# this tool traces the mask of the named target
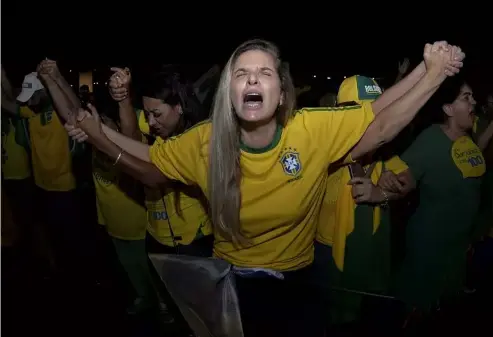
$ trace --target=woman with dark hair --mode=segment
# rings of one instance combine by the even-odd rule
[[[466,258],[466,252],[470,243],[475,219],[478,213],[480,203],[482,178],[485,172],[485,162],[481,150],[469,136],[473,127],[475,102],[471,88],[461,75],[448,80],[436,93],[425,108],[430,116],[434,112],[434,124],[425,129],[400,158],[410,167],[400,174],[401,178],[410,182],[409,189],[416,188],[419,195],[419,204],[409,219],[406,229],[405,256],[397,274],[395,289],[397,298],[410,308],[427,314],[443,296],[454,293],[462,287],[462,279]]]
[[[207,115],[194,93],[192,85],[181,78],[180,74],[171,69],[151,75],[144,83],[142,90],[142,102],[143,110],[134,110],[129,96],[131,75],[128,69],[112,68],[115,72],[109,80],[110,93],[114,100],[118,102],[122,134],[150,144],[161,144],[168,138],[179,134],[205,119]],[[197,189],[192,189],[182,184],[168,184],[166,188],[162,187],[151,189],[146,187],[146,204],[148,215],[148,248],[150,252],[172,253],[178,250],[183,254],[203,256],[212,256],[212,243],[211,228],[207,214],[207,205],[202,193]]]
[[[109,83],[110,93],[113,99],[118,102],[121,127],[120,132],[125,135],[148,144],[160,144],[170,137],[178,135],[206,118],[206,113],[195,95],[192,85],[171,69],[151,75],[144,83],[142,90],[142,102],[143,110],[133,108],[129,94],[131,81],[131,75],[128,69],[111,68],[115,72],[111,77]],[[212,256],[213,236],[207,210],[208,206],[205,198],[200,190],[180,183],[175,183],[153,188],[145,187],[145,204],[147,212],[147,227],[146,248],[149,253],[181,254],[207,257]],[[167,293],[162,287],[159,278],[156,274],[156,280],[155,284],[161,297],[161,313],[167,312],[166,304],[172,303]],[[168,321],[173,318],[167,314],[163,321]]]

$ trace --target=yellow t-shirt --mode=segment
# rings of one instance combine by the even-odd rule
[[[335,262],[339,269],[343,270],[346,237],[354,230],[354,212],[356,205],[352,196],[352,188],[348,183],[351,178],[348,166],[344,165],[329,174],[327,181],[325,194],[318,220],[316,238],[317,241],[326,245],[333,246],[333,254]],[[408,169],[407,165],[398,157],[394,156],[385,162],[385,168],[393,173],[398,174]],[[372,183],[377,184],[382,172],[383,164],[380,160],[376,164],[371,175]],[[380,207],[376,206],[373,213],[373,232],[375,233],[380,224],[381,218],[381,211]],[[368,169],[370,165],[366,165],[365,169]]]
[[[43,113],[35,114],[27,107],[21,107],[21,117],[29,118],[29,128],[33,174],[36,185],[45,190],[50,191],[69,191],[75,188],[76,184],[75,178],[72,172],[72,165],[71,150],[69,146],[69,138],[56,112],[54,111],[48,111]],[[71,143],[75,146],[75,142]]]
[[[212,232],[212,226],[207,212],[206,200],[199,188],[192,188],[182,184],[176,183],[173,187],[162,191],[158,189],[145,189],[146,198],[145,202],[147,210],[147,219],[148,223],[147,230],[157,241],[164,245],[173,246],[172,230],[176,243],[183,245],[187,245],[194,241],[194,239],[203,235],[210,235]],[[149,126],[142,111],[138,111],[138,122],[140,130],[144,135],[149,135],[150,131]],[[156,137],[155,144],[161,144],[164,142],[160,137]]]
[[[263,149],[250,149],[243,146],[240,159],[242,172],[240,220],[243,232],[252,242],[246,247],[237,247],[216,233],[215,237],[214,252],[216,256],[238,266],[267,268],[283,271],[300,269],[313,262],[313,242],[315,237],[316,223],[325,190],[328,168],[330,164],[339,160],[358,142],[374,117],[371,104],[365,103],[361,106],[334,108],[303,109],[296,112],[284,128],[279,127],[271,145]],[[155,145],[150,148],[150,159],[168,178],[192,185],[197,184],[207,194],[208,153],[212,127],[211,122],[205,122],[190,129],[181,135],[170,139],[162,144]]]
[[[146,228],[146,212],[143,206],[126,194],[119,186],[119,172],[112,164],[111,159],[95,151],[93,153],[93,180],[95,185],[98,211],[98,220],[101,225],[105,225],[110,236],[120,239],[127,240],[139,240],[145,238]]]
[[[2,171],[4,179],[11,180],[18,180],[25,179],[31,176],[31,171],[28,154],[25,148],[16,142],[16,129],[10,118],[4,122],[9,123],[8,130],[6,133],[2,132]]]

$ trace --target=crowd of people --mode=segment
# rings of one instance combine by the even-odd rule
[[[442,301],[466,287],[471,291],[493,265],[492,256],[473,266],[475,278],[468,283],[464,280],[467,256],[478,241],[491,251],[493,243],[493,98],[491,94],[479,106],[461,71],[466,59],[461,48],[441,41],[425,45],[421,62],[409,72],[409,62],[400,66],[397,82],[384,91],[373,78],[357,75],[344,79],[337,94],[322,96],[320,107],[298,106],[297,90],[277,47],[266,40],[246,41],[233,52],[217,81],[208,81],[207,92],[215,91],[211,107],[196,85],[171,67],[149,74],[136,91],[129,68],[114,68],[107,87],[114,104],[101,106],[84,90],[77,94],[61,74],[54,60],[42,60],[35,71],[26,75],[19,92],[11,85],[2,67],[2,208],[10,210],[10,223],[22,229],[21,245],[51,270],[58,270],[65,280],[79,284],[90,282],[80,270],[99,268],[101,258],[91,248],[90,214],[97,212],[97,223],[104,228],[133,288],[128,315],[153,315],[161,325],[178,324],[186,331],[201,336],[167,277],[150,256],[189,256],[187,263],[201,264],[203,260],[225,261],[228,268],[222,277],[231,276],[240,319],[232,331],[224,322],[232,313],[212,303],[200,304],[201,293],[195,292],[199,305],[223,313],[205,324],[211,332],[219,325],[233,336],[329,336],[334,327],[364,320],[363,307],[378,298],[370,314],[375,317],[370,328],[381,334],[398,335],[410,321],[430,317]],[[187,280],[186,268],[173,270],[191,289],[202,279]],[[95,204],[81,203],[81,195],[95,195]],[[38,247],[48,245],[53,255]]]

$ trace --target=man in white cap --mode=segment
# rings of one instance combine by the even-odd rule
[[[69,139],[58,114],[54,110],[51,96],[52,92],[51,88],[57,86],[54,81],[48,81],[48,74],[32,72],[26,75],[22,84],[22,89],[17,98],[17,102],[10,102],[6,106],[10,112],[22,117],[27,148],[31,158],[32,168],[36,192],[35,215],[47,227],[54,250],[56,263],[66,274],[71,279],[81,272],[76,269],[89,260],[87,256],[88,246],[86,241],[88,224],[84,223],[82,214],[80,210],[80,199],[76,190],[76,179],[73,172],[72,161],[74,153],[81,149],[81,145]],[[55,63],[50,76],[60,75]],[[53,91],[55,95],[64,94],[57,91]],[[47,64],[44,60],[40,65]]]
[[[18,97],[17,96],[17,101],[22,103],[26,103],[30,106],[36,109],[42,99],[46,99],[47,95],[44,87],[40,80],[39,80],[36,72],[32,72],[25,76],[22,85],[22,89]]]

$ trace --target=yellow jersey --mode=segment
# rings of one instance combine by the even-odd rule
[[[341,270],[343,269],[346,237],[353,232],[355,218],[354,211],[357,206],[352,197],[352,186],[347,184],[351,178],[348,165],[337,167],[334,172],[330,172],[327,181],[325,195],[318,219],[316,238],[317,241],[326,245],[333,246],[332,251],[336,265]],[[388,170],[396,174],[403,172],[409,168],[399,157],[395,156],[384,162],[378,160],[371,175],[371,180],[376,185],[381,176],[384,167]],[[378,229],[381,219],[381,209],[378,205],[373,208],[373,234]],[[366,165],[365,169],[368,169],[370,165]]]
[[[68,191],[73,190],[76,186],[76,181],[72,171],[72,157],[71,153],[75,150],[76,143],[71,141],[58,116],[55,111],[48,111],[36,114],[27,107],[21,107],[20,111],[21,117],[28,118],[28,127],[31,150],[32,165],[34,180],[37,186],[48,191]]]
[[[108,157],[96,151],[93,151],[93,176],[96,192],[98,215],[98,220],[101,225],[105,225],[110,236],[120,239],[127,240],[140,240],[145,238],[146,228],[146,212],[144,207],[124,192],[119,185],[120,173]]]
[[[242,145],[240,159],[242,172],[240,220],[243,234],[250,240],[251,244],[239,247],[215,233],[214,255],[238,266],[267,268],[283,271],[300,269],[312,263],[314,251],[313,244],[315,237],[316,225],[325,190],[329,165],[343,158],[360,139],[374,117],[370,103],[363,103],[363,105],[337,108],[318,108],[302,109],[295,112],[284,128],[279,126],[272,143],[263,149],[252,149]],[[208,153],[212,127],[211,122],[204,122],[193,127],[181,135],[171,138],[162,144],[153,145],[150,149],[150,160],[169,178],[190,185],[198,185],[207,194]]]
[[[145,188],[147,215],[147,230],[152,237],[162,244],[169,246],[173,246],[173,239],[171,231],[177,244],[186,245],[192,243],[195,239],[204,235],[210,235],[212,231],[211,223],[207,213],[207,202],[201,190],[197,188],[191,188],[183,184],[175,183],[172,187],[161,190]],[[142,111],[137,111],[139,128],[144,135],[150,135],[150,131],[149,126]],[[164,141],[160,137],[156,137],[155,144],[162,144]],[[144,136],[143,141],[147,142]]]
[[[28,154],[25,148],[16,141],[16,133],[24,131],[21,129],[17,129],[13,122],[12,118],[2,120],[2,124],[6,122],[6,125],[2,125],[2,172],[4,179],[11,180],[18,180],[25,179],[31,176],[31,169]]]

